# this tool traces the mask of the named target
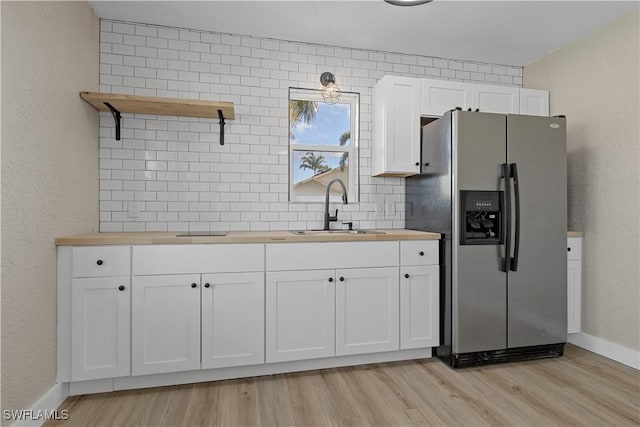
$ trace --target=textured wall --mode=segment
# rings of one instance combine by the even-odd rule
[[[637,11],[600,30],[524,68],[524,83],[526,87],[551,90],[551,114],[566,114],[568,126],[569,229],[585,230],[583,268],[582,330],[587,333],[638,350],[640,345],[639,203],[640,192],[639,173],[640,166],[639,31],[639,14]]]
[[[99,64],[99,21],[85,2],[3,2],[1,6],[2,56],[2,297],[2,409],[27,409],[55,384],[56,366],[56,266],[55,237],[74,233],[98,231],[98,120],[96,112],[78,97],[79,90],[96,90],[98,86]]]
[[[218,120],[124,115],[122,141],[115,141],[113,120],[108,113],[100,113],[100,231],[251,230],[318,228],[322,223],[323,206],[319,204],[288,203],[288,87],[318,88],[320,73],[332,71],[341,90],[360,92],[360,203],[340,207],[340,221],[353,221],[359,228],[404,227],[404,184],[401,178],[370,178],[371,90],[378,79],[387,74],[521,86],[521,68],[317,45],[268,39],[108,21],[103,20],[101,26],[101,53],[100,80],[101,90],[106,92],[231,101],[235,103],[236,120],[227,123],[224,146],[218,145]],[[376,217],[375,201],[379,199],[396,203],[396,216]],[[128,202],[139,204],[140,218],[128,218]]]

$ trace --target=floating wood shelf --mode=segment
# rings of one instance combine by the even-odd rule
[[[80,92],[80,97],[100,111],[111,112],[116,123],[116,139],[120,140],[120,113],[132,113],[175,116],[182,116],[206,118],[220,118],[220,144],[224,145],[224,128],[225,120],[235,120],[234,106],[233,102],[209,101],[130,95],[93,92]]]

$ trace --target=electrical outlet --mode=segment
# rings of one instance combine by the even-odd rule
[[[385,211],[385,209],[384,200],[380,199],[375,201],[375,211],[376,217],[380,218],[384,217]]]
[[[140,215],[140,207],[138,202],[130,201],[127,205],[128,210],[126,215],[130,218],[138,218]]]
[[[396,206],[395,201],[389,201],[385,202],[385,210],[386,216],[395,216],[396,214]]]

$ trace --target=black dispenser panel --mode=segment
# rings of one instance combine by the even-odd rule
[[[460,245],[497,245],[503,243],[503,191],[460,191],[460,198],[461,205],[460,220],[461,222]]]

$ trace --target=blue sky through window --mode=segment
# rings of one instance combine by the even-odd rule
[[[317,103],[318,108],[314,119],[309,123],[305,123],[301,121],[294,123],[291,129],[291,144],[311,144],[315,145],[340,146],[339,142],[341,135],[351,129],[351,119],[350,104],[328,104],[321,102]],[[300,169],[301,159],[306,153],[303,147],[299,147],[303,150],[294,152],[293,161],[293,182],[297,183],[314,175],[312,169]],[[315,152],[316,155],[323,155],[327,165],[331,168],[338,167],[342,153],[330,152]],[[349,146],[352,140],[348,140],[345,146]]]

